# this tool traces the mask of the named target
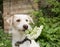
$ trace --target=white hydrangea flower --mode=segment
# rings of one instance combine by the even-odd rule
[[[35,28],[30,30],[27,30],[26,33],[28,38],[33,39],[37,39],[40,35],[42,31],[43,27],[43,25],[42,25],[39,27],[35,26]]]

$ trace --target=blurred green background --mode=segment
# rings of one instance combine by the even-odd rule
[[[37,41],[40,43],[41,47],[60,47],[60,0],[45,0],[44,4],[45,2],[45,4],[42,5],[41,2],[42,1],[44,0],[33,0],[38,3],[39,10],[38,11],[34,11],[30,14],[35,15],[33,16],[34,18],[34,22],[35,22],[34,26],[38,26],[39,28],[40,25],[44,25],[44,26],[43,30],[41,34],[36,40]],[[2,28],[0,28],[0,47],[11,47],[11,44],[10,35],[4,33]],[[0,0],[0,9],[1,13],[3,11],[2,6],[2,0]],[[3,23],[4,22],[0,22],[0,27],[3,27]],[[2,13],[0,15],[0,20],[4,21],[3,20],[2,17]]]

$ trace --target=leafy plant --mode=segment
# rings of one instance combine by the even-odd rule
[[[40,37],[35,41],[38,41],[40,43],[41,47],[60,47],[60,9],[59,11],[60,7],[60,2],[59,2],[56,0],[46,0],[47,3],[48,1],[48,5],[45,7],[39,7],[41,8],[37,11],[34,11],[32,14],[34,15],[35,19],[34,19],[36,27],[37,26],[44,25],[44,28],[42,32]]]
[[[11,41],[10,38],[11,40],[11,35],[5,34],[3,31],[3,29],[0,29],[0,47],[11,47]]]

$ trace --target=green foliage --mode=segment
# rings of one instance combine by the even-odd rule
[[[51,17],[56,16],[54,17],[60,16],[60,2],[56,0],[46,0],[47,4],[46,7],[40,7],[40,11],[42,8],[43,15],[46,16]]]
[[[35,11],[32,13],[35,17],[34,22],[35,20],[35,25],[37,26],[44,25],[44,27],[40,37],[35,41],[38,41],[40,43],[41,47],[60,47],[60,2],[59,2],[56,0],[46,0],[47,3],[48,1],[48,6],[44,7],[41,7],[39,11]]]
[[[44,27],[41,35],[37,40],[39,43],[40,41],[41,47],[60,47],[60,17],[47,17],[43,16],[42,12],[38,13],[40,12],[35,12],[36,15],[35,16],[36,20],[35,18],[35,24],[36,26],[40,26],[41,24],[45,26]]]
[[[10,39],[11,35],[5,34],[3,31],[3,29],[0,29],[0,47],[11,47],[11,40]]]
[[[44,27],[43,31],[41,35],[38,39],[38,40],[41,44],[41,47],[56,47],[60,47],[60,24],[59,20],[60,20],[59,18],[55,19],[57,18],[48,18],[44,17],[42,18],[46,20],[45,21],[41,20],[41,17],[40,20],[39,20],[41,25],[42,23],[44,26]],[[47,45],[48,45],[49,46],[47,46]]]

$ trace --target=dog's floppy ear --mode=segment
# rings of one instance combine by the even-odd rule
[[[12,25],[12,22],[13,16],[10,17],[6,20],[8,24]]]
[[[30,22],[34,24],[33,20],[29,15],[28,17],[30,21]]]

